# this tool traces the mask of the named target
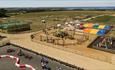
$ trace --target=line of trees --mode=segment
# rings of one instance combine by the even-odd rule
[[[7,17],[7,10],[3,9],[0,9],[0,17]]]

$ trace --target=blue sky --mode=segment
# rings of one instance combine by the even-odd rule
[[[109,6],[115,6],[115,0],[0,0],[0,7],[99,7],[102,6],[100,7]]]

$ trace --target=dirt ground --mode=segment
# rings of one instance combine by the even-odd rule
[[[108,60],[112,59],[108,57],[108,54],[103,55],[101,54],[96,54],[99,52],[96,51],[98,50],[95,50],[87,48],[87,46],[97,38],[97,35],[88,34],[89,38],[90,39],[86,41],[81,43],[82,44],[77,44],[75,40],[66,39],[65,41],[65,45],[63,46],[64,45],[56,45],[52,43],[48,43],[45,41],[40,41],[40,37],[41,33],[43,35],[45,34],[41,31],[35,34],[34,35],[33,41],[38,43],[41,44],[47,45],[47,46],[59,49],[66,51],[68,51],[76,54],[80,54],[81,55],[90,57],[96,59],[104,61],[111,62]],[[62,44],[63,40],[62,42],[62,38],[59,43],[61,43]],[[78,37],[82,37],[80,35],[76,35]],[[55,30],[48,32],[50,33],[54,31]],[[51,36],[53,36],[52,33]],[[96,53],[94,52],[98,52],[97,53]],[[48,36],[50,36],[49,34]]]

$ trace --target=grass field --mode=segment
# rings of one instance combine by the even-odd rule
[[[100,23],[110,25],[114,25],[115,23],[115,16],[106,15],[104,16],[98,17],[89,21],[89,22]]]
[[[28,13],[16,15],[11,15],[13,16],[8,19],[12,19],[12,17],[18,20],[20,20],[32,22],[31,27],[32,30],[30,31],[37,31],[44,28],[44,26],[41,22],[41,21],[44,17],[46,20],[47,26],[49,26],[60,23],[65,23],[63,22],[72,20],[72,18],[80,16],[80,17],[85,16],[95,16],[105,14],[111,14],[109,15],[115,14],[115,12],[111,11],[51,11],[53,12],[49,11],[51,12],[42,12]],[[115,20],[115,18],[110,17],[112,18],[110,19],[111,23],[115,21],[114,18]],[[102,20],[98,20],[100,23],[101,21]],[[96,18],[94,21],[97,21]],[[93,22],[92,20],[91,22]],[[104,22],[106,22],[105,20]]]

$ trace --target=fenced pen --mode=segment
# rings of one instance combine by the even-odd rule
[[[78,50],[72,49],[65,46],[65,47],[59,45],[55,45],[50,43],[43,42],[38,39],[35,39],[34,36],[37,34],[35,34],[31,36],[33,36],[33,38],[32,40],[31,38],[32,41],[37,43],[43,45],[51,47],[65,51],[69,52],[83,56],[84,56],[98,60],[106,62],[111,63],[111,57],[110,57],[106,55],[101,55],[101,58],[100,56],[96,56],[94,53],[94,52],[98,52],[96,50],[92,53],[89,53],[89,54],[85,52],[84,53],[85,49],[84,51],[80,51],[78,47]],[[96,39],[97,39],[97,38],[96,37]]]

